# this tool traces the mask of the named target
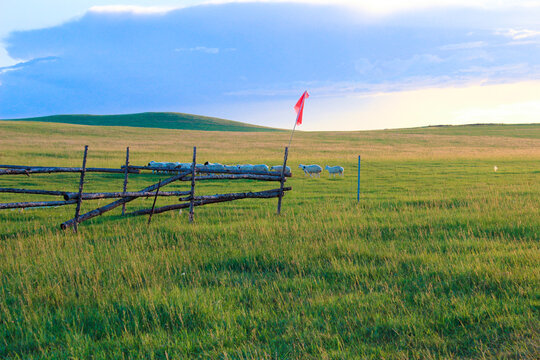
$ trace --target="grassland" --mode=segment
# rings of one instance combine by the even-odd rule
[[[300,163],[339,164],[347,168],[344,179],[308,179],[296,171],[288,183],[294,188],[284,199],[283,216],[275,216],[276,200],[246,200],[196,209],[196,223],[189,225],[185,212],[159,214],[147,228],[145,218],[122,219],[118,211],[81,224],[79,234],[59,231],[58,224],[72,216],[73,208],[0,212],[0,357],[8,358],[301,359],[419,359],[538,358],[540,353],[540,270],[540,125],[421,129],[341,133],[297,133],[289,156],[293,169]],[[111,128],[17,122],[1,122],[0,163],[47,165],[80,165],[83,144],[90,145],[88,166],[120,166],[126,146],[130,145],[133,165],[152,161],[189,161],[194,144],[202,162],[280,164],[288,133],[259,133],[180,131],[118,127]],[[77,189],[76,175],[37,175],[28,177],[1,176],[0,185],[69,190]],[[88,176],[88,190],[122,189],[121,175]],[[135,190],[156,181],[161,175],[132,176],[128,189]],[[226,185],[230,191],[269,188],[273,185],[245,181]],[[362,154],[362,200],[356,203],[356,155]],[[196,189],[199,194],[222,192],[224,184],[204,184]],[[151,199],[129,203],[128,210],[149,206]],[[83,210],[106,201],[84,202]],[[15,197],[0,194],[1,202]],[[185,189],[184,183],[166,189]],[[20,200],[36,198],[19,195]]]
[[[12,121],[21,121],[62,123],[71,124],[101,126],[125,126],[150,128],[173,129],[215,131],[267,132],[270,131],[279,131],[277,129],[217,118],[181,113],[150,112],[146,113],[115,115],[58,115],[30,118],[12,119]]]

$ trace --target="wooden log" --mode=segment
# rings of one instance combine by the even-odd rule
[[[106,212],[110,211],[126,202],[133,201],[139,197],[126,197],[109,204],[93,210],[84,214],[79,217],[79,222],[82,222],[97,216],[101,215]],[[165,180],[161,181],[161,186],[164,186],[180,179],[189,173],[185,172],[184,173],[178,174]],[[61,224],[60,226],[62,229],[66,229],[74,225],[75,219],[71,219]],[[149,192],[157,189],[158,184],[154,184],[141,190],[140,192]]]
[[[244,179],[248,179],[266,181],[281,181],[280,176],[274,176],[246,174],[224,174],[220,175],[210,175],[198,176],[194,179],[197,181],[210,180],[229,180]],[[191,181],[191,177],[187,177],[181,180],[184,181]]]
[[[23,168],[8,168],[4,170],[0,170],[0,175],[24,175],[46,173],[78,173],[82,172],[82,168],[72,167],[25,167]],[[124,174],[125,170],[121,169],[103,168],[87,168],[85,172],[112,173],[117,173]],[[131,173],[140,173],[140,171],[136,169],[129,169],[128,172]]]
[[[284,161],[281,173],[280,186],[280,194],[278,198],[277,212],[278,216],[280,214],[282,201],[284,184],[285,180],[285,171],[287,162],[288,154],[288,147],[285,147],[284,160]]]
[[[192,168],[181,168],[179,167],[169,168],[146,166],[137,166],[129,165],[128,167],[130,171],[135,170],[139,171],[144,170],[154,171],[167,172],[172,172],[170,173],[178,172],[182,172],[190,170]],[[121,169],[123,169],[126,167],[122,164]]]
[[[84,153],[83,158],[82,169],[80,177],[79,190],[77,197],[77,202],[74,219],[75,219],[74,230],[76,233],[78,230],[78,226],[80,209],[82,201],[82,197],[86,167],[87,154],[88,150],[88,145],[85,145]]]
[[[85,200],[108,199],[109,198],[123,198],[132,197],[136,198],[143,197],[151,197],[156,195],[156,192],[112,192],[108,193],[82,193],[82,199]],[[161,191],[156,196],[164,196],[168,197],[173,196],[177,196],[190,195],[192,191],[171,191],[167,192]],[[63,194],[65,200],[77,199],[79,193],[69,192]]]
[[[197,166],[196,169],[198,173],[206,173],[229,174],[247,174],[258,175],[277,176],[281,176],[281,171],[247,171],[227,169],[218,170],[214,169],[211,169],[206,166]],[[145,166],[134,166],[130,165],[129,168],[135,170],[144,170],[167,171],[176,171],[189,170],[185,168],[182,169],[178,168],[168,168]],[[285,177],[292,177],[292,172],[285,172]],[[120,168],[124,169],[124,165]]]
[[[126,150],[126,159],[125,163],[124,176],[123,193],[125,194],[127,190],[128,179],[129,169],[129,147],[127,147]],[[125,204],[122,204],[122,215],[126,214],[125,213],[126,202]]]
[[[7,188],[0,188],[0,193],[11,193],[30,194],[45,195],[60,196],[64,196],[69,193],[68,192],[62,191],[51,191],[47,190],[29,189]]]
[[[274,189],[258,192],[235,193],[227,194],[220,194],[196,197],[193,206],[200,206],[204,205],[237,200],[248,198],[271,198],[278,197],[281,189]],[[189,208],[191,203],[185,203],[169,205],[154,209],[154,214],[162,213],[168,211]],[[151,209],[143,209],[126,214],[135,216],[140,215],[145,215],[150,213]],[[293,188],[287,187],[282,190],[287,192]]]
[[[32,202],[28,202],[6,203],[0,203],[0,210],[5,209],[23,208],[40,207],[49,207],[69,205],[77,203],[77,200],[71,200],[67,201],[52,201]]]
[[[191,186],[189,216],[189,221],[191,224],[194,220],[194,203],[195,189],[196,167],[196,147],[194,147],[193,150],[193,158],[191,170],[192,170],[191,175]]]

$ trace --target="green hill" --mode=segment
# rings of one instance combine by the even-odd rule
[[[196,115],[180,113],[149,112],[147,113],[116,115],[57,115],[31,118],[9,119],[11,121],[31,121],[46,122],[63,123],[83,125],[106,126],[123,126],[153,128],[195,130],[218,131],[257,132],[280,131],[278,129],[260,126],[234,121]]]
[[[445,125],[389,130],[386,131],[390,132],[405,134],[443,135],[450,136],[494,136],[505,137],[528,138],[540,139],[540,123],[534,123],[530,124],[479,124],[457,125]]]

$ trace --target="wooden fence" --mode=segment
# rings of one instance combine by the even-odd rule
[[[122,205],[122,215],[149,215],[148,224],[152,220],[152,215],[179,209],[189,208],[189,221],[194,222],[194,207],[249,198],[278,198],[277,215],[281,212],[282,199],[286,191],[290,191],[292,187],[285,187],[286,178],[292,175],[286,171],[288,150],[286,146],[283,161],[282,171],[246,171],[226,169],[216,169],[216,167],[201,165],[196,163],[196,147],[193,148],[193,159],[190,168],[171,167],[133,166],[129,164],[129,147],[127,148],[125,164],[119,168],[87,168],[86,163],[89,147],[85,145],[82,167],[57,167],[6,165],[0,165],[0,175],[22,175],[60,173],[80,173],[78,192],[72,192],[15,188],[0,188],[0,193],[9,193],[60,196],[64,201],[46,201],[24,202],[0,203],[0,210],[7,209],[42,207],[53,207],[69,205],[76,205],[74,218],[64,222],[59,226],[63,229],[73,228],[76,233],[79,223],[103,214]],[[244,179],[280,182],[279,188],[255,192],[231,193],[195,196],[196,184],[199,181],[242,180]],[[87,172],[106,173],[116,173],[124,175],[122,192],[84,192],[85,176]],[[127,191],[128,180],[129,174],[139,174],[143,171],[157,171],[166,172],[173,176],[135,192]],[[126,204],[141,197],[154,197],[152,208],[125,213]],[[85,213],[80,214],[82,200],[88,201],[97,199],[119,199],[115,201]],[[162,187],[178,181],[188,181],[191,185],[189,191],[161,191]],[[179,197],[180,203],[155,208],[157,197]]]

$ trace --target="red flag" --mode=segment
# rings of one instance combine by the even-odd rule
[[[296,111],[297,115],[296,125],[301,125],[302,123],[303,111],[304,107],[304,103],[307,98],[309,98],[309,94],[306,90],[300,98],[294,107],[295,111]]]

